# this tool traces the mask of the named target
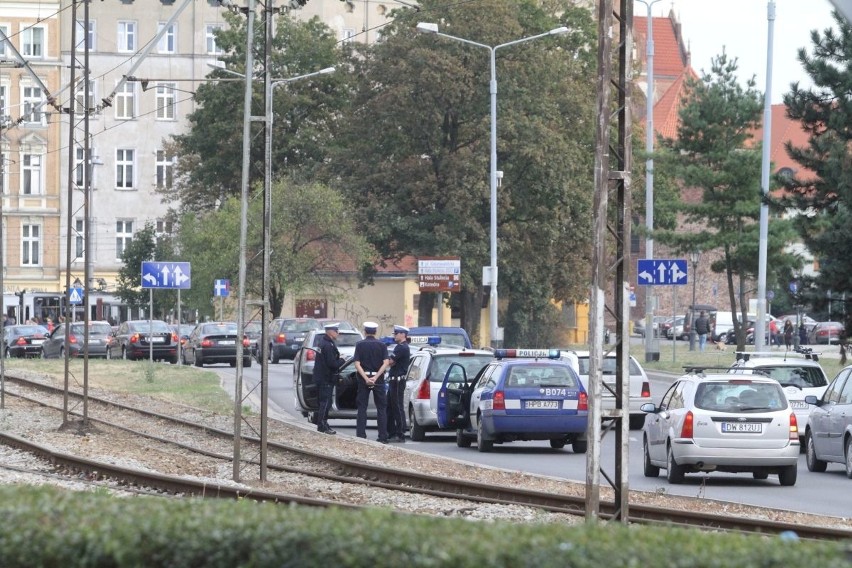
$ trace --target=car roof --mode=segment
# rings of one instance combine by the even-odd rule
[[[774,366],[792,366],[801,367],[805,366],[822,368],[818,361],[819,354],[815,353],[802,353],[792,351],[788,352],[736,352],[737,359],[733,365],[742,368],[750,368],[769,365]]]
[[[744,381],[766,383],[773,383],[778,384],[778,382],[770,377],[758,374],[750,374],[746,375],[712,372],[714,373],[705,373],[699,370],[692,372],[688,372],[680,377],[680,379],[691,380],[695,382],[721,382]]]

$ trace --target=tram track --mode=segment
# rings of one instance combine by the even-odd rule
[[[527,506],[549,512],[585,516],[585,500],[581,497],[444,477],[334,456],[279,442],[269,441],[267,466],[270,471],[314,477],[336,482],[480,503]],[[259,488],[203,481],[118,466],[50,449],[28,440],[3,433],[0,437],[3,443],[40,455],[72,471],[124,480],[128,483],[173,493],[225,498],[243,498],[317,506],[356,506],[339,500],[328,500],[267,491]],[[793,531],[801,538],[839,540],[852,539],[852,531],[840,528],[801,525],[764,519],[747,518],[636,504],[630,504],[630,521],[636,523],[673,525],[706,529],[771,534]],[[187,430],[187,437],[196,441],[192,444],[143,431],[89,415],[89,420],[106,428],[112,428],[226,463],[234,458],[226,452],[233,442],[233,433],[220,428],[89,395],[88,403],[100,409],[111,408],[119,413],[142,416],[153,424],[168,423]],[[35,389],[54,397],[64,396],[64,390],[38,381],[6,376],[9,381],[28,389]],[[7,389],[7,395],[62,411],[56,405]],[[601,519],[611,519],[616,513],[613,503],[603,501],[601,505]],[[245,435],[241,438],[255,453],[260,451],[260,439]],[[70,390],[69,396],[79,400],[81,393]],[[257,460],[245,460],[246,464],[258,464]],[[298,460],[299,466],[284,464]],[[196,439],[201,434],[203,445]]]

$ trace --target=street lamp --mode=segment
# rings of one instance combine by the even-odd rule
[[[701,256],[701,249],[695,249],[690,254],[690,258],[692,265],[692,272],[691,276],[693,283],[690,319],[689,350],[694,352],[695,348],[695,342],[697,338],[697,334],[695,328],[695,314],[696,296],[697,274],[697,265]]]
[[[562,26],[543,33],[500,44],[495,46],[491,46],[439,32],[438,24],[434,23],[419,22],[416,27],[419,32],[432,34],[489,50],[490,56],[490,266],[483,268],[483,285],[490,286],[490,298],[489,303],[491,344],[495,348],[502,339],[502,330],[498,325],[498,294],[497,289],[498,279],[497,256],[497,197],[498,177],[503,177],[497,169],[497,153],[496,149],[497,137],[496,123],[497,103],[496,51],[501,48],[530,41],[547,36],[563,34],[570,30],[566,27]]]

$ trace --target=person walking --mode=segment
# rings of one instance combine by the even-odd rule
[[[356,343],[354,354],[354,364],[357,375],[357,388],[356,401],[357,405],[356,426],[356,436],[360,438],[366,438],[367,409],[370,395],[372,393],[377,415],[378,441],[384,444],[388,443],[387,420],[387,392],[385,388],[384,372],[390,365],[387,346],[376,338],[378,323],[367,321],[362,324],[366,338]]]
[[[779,332],[776,320],[772,319],[769,325],[769,339],[770,347],[776,345],[780,345],[780,341]]]
[[[332,403],[334,384],[336,375],[345,361],[340,355],[336,343],[339,331],[339,323],[333,322],[324,325],[324,335],[319,339],[318,352],[314,365],[313,378],[317,391],[318,400],[317,421],[317,431],[327,434],[333,435],[337,432],[328,425],[328,416]]]
[[[393,331],[393,337],[396,344],[389,358],[391,366],[388,375],[389,386],[388,395],[388,434],[390,442],[404,443],[406,427],[404,394],[406,386],[406,377],[410,361],[410,350],[408,342],[409,329],[405,326],[395,325]]]
[[[793,336],[794,330],[792,322],[788,318],[784,325],[783,332],[784,336],[785,346],[787,350],[791,349],[793,342]]]
[[[710,323],[705,311],[702,310],[694,323],[695,330],[698,336],[699,342],[699,351],[701,352],[705,351],[707,336],[710,330]]]

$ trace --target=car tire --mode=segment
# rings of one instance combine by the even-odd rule
[[[64,347],[61,347],[59,353],[59,357],[60,359],[64,359],[65,357],[65,351]],[[42,348],[41,355],[43,359],[44,357],[44,352]]]
[[[549,440],[550,444],[550,447],[554,449],[561,449],[565,447],[566,442],[564,439],[560,438],[558,439],[551,439]]]
[[[278,364],[280,361],[280,355],[271,345],[270,348],[270,362],[274,364]]]
[[[126,347],[122,347],[122,359],[125,360],[130,360],[129,356],[128,355]]]
[[[481,420],[478,420],[477,437],[477,447],[478,451],[484,453],[492,451],[494,442],[485,438],[481,424]]]
[[[236,359],[233,361],[229,361],[229,365],[231,368],[235,368],[237,364]]]
[[[43,347],[42,350],[40,352],[40,358],[43,359],[47,359],[47,355],[46,357]]]
[[[765,471],[761,470],[762,471],[757,471],[753,472],[753,478],[756,480],[763,480],[768,479],[769,474]]]
[[[645,477],[654,478],[659,477],[660,469],[659,467],[655,466],[651,463],[649,452],[647,439],[643,439],[643,472]]]
[[[194,363],[196,367],[203,367],[203,361],[201,357],[199,357],[197,353],[193,352],[194,359]]]
[[[815,450],[815,447],[811,430],[807,430],[806,435],[806,463],[807,467],[810,472],[825,472],[827,468],[827,462],[817,458]]]
[[[243,367],[246,368],[251,368],[252,364],[252,358],[250,357],[246,357],[248,358],[244,358],[243,363]]]
[[[456,434],[456,441],[457,447],[464,448],[469,448],[472,444],[471,438],[465,435],[462,429],[457,429]]]
[[[670,444],[667,451],[667,475],[666,473],[667,481],[671,484],[679,484],[683,483],[685,475],[685,467],[678,465],[673,455],[673,451]]]
[[[425,440],[426,436],[425,429],[418,423],[415,415],[411,409],[409,411],[410,433],[411,440],[421,442]]]
[[[796,464],[784,467],[780,469],[779,474],[779,481],[781,486],[791,486],[795,485],[797,478],[797,465]]]
[[[845,446],[845,458],[846,456],[845,465],[845,469],[847,478],[852,479],[852,437],[848,437],[846,441]]]
[[[578,454],[585,454],[588,449],[588,442],[589,441],[585,440],[576,439],[572,441],[572,449],[573,453]]]
[[[170,364],[175,365],[179,363],[177,355],[174,356],[168,359],[168,361]]]

